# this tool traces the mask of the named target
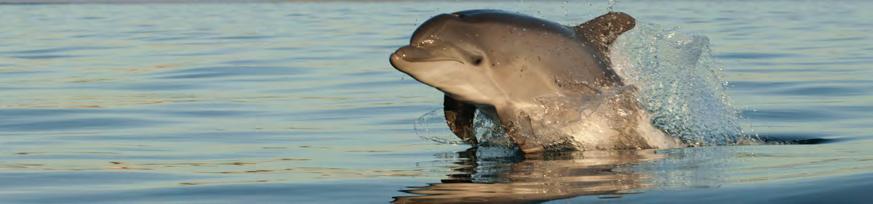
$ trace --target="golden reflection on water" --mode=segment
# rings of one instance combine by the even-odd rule
[[[456,171],[441,182],[418,187],[412,187],[403,191],[415,195],[395,197],[394,203],[457,203],[474,202],[513,203],[542,201],[586,195],[617,195],[637,192],[652,187],[647,181],[652,176],[642,172],[633,171],[622,168],[643,162],[664,159],[665,155],[655,154],[654,150],[645,150],[582,152],[568,153],[553,155],[538,155],[522,158],[517,162],[500,161],[512,158],[491,158],[478,158],[475,148],[464,152],[459,152],[459,157],[464,158],[458,161]]]

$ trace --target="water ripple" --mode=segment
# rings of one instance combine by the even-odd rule
[[[66,47],[47,48],[43,49],[34,49],[15,51],[10,51],[0,52],[0,54],[19,54],[23,55],[30,54],[46,54],[55,53],[68,52],[86,50],[97,50],[114,49],[125,48],[118,46],[68,46]]]
[[[69,58],[73,58],[80,57],[82,56],[74,55],[17,55],[15,56],[11,56],[13,57],[21,59],[39,60],[48,59]]]
[[[256,66],[220,66],[218,67],[206,67],[187,69],[183,70],[160,73],[158,78],[165,79],[189,79],[212,78],[230,77],[251,76],[265,76],[288,75],[297,75],[305,73],[304,69],[295,67],[278,67]]]
[[[732,53],[725,53],[715,54],[714,57],[725,60],[742,59],[766,59],[787,58],[793,58],[802,57],[802,55],[785,53],[763,53],[741,52],[736,52]]]
[[[809,86],[805,87],[800,87],[788,88],[779,90],[769,91],[770,93],[779,94],[789,95],[806,96],[826,96],[830,97],[845,96],[859,96],[868,95],[870,92],[870,87],[853,87],[831,86]]]
[[[69,130],[92,129],[90,130],[99,129],[139,128],[143,128],[153,126],[164,123],[158,121],[127,118],[84,118],[80,119],[49,120],[34,122],[12,123],[0,124],[0,130],[7,131],[56,131]]]
[[[764,110],[746,110],[742,111],[742,116],[745,118],[758,121],[771,121],[804,122],[824,120],[833,120],[846,119],[846,116],[833,114],[829,112],[821,110],[807,110],[785,109],[766,109]]]

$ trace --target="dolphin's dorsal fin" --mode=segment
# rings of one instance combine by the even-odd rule
[[[577,34],[582,36],[587,42],[591,44],[594,49],[604,57],[608,55],[608,48],[610,44],[612,44],[619,35],[631,29],[635,26],[635,19],[626,13],[620,12],[609,12],[609,13],[602,15],[580,25],[575,27]]]
[[[444,113],[447,124],[454,134],[466,143],[476,146],[478,142],[475,136],[473,124],[476,110],[476,106],[471,104],[460,101],[453,98],[445,94],[444,99]]]

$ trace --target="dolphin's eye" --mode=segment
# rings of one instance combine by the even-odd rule
[[[478,66],[482,63],[483,59],[482,57],[474,57],[472,60],[473,65]]]

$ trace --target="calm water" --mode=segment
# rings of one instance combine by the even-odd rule
[[[863,202],[873,198],[873,82],[873,3],[862,1],[834,2],[779,1],[705,2],[619,2],[614,9],[631,13],[640,21],[709,37],[714,58],[723,66],[733,105],[742,111],[744,131],[782,140],[813,139],[810,145],[719,146],[660,151],[571,153],[524,159],[494,148],[466,152],[467,146],[442,144],[420,138],[413,126],[415,119],[441,106],[442,94],[403,75],[388,65],[388,54],[405,43],[417,24],[436,14],[474,8],[496,8],[518,11],[568,24],[577,24],[607,11],[607,1],[586,2],[414,3],[154,4],[107,5],[0,5],[0,140],[0,202],[5,203],[310,203],[510,201],[605,202],[773,202]]]

